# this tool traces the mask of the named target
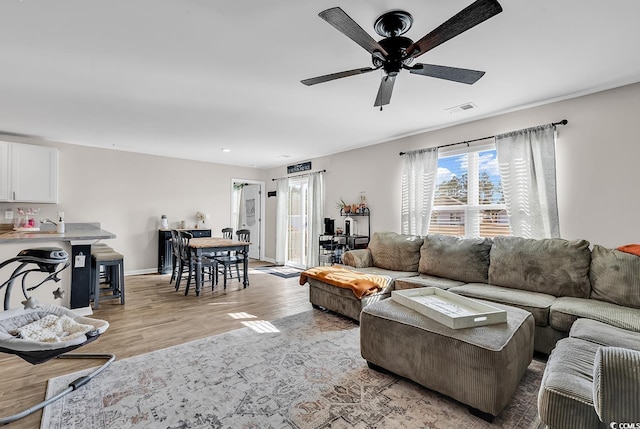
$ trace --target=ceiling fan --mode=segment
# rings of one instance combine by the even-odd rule
[[[473,84],[483,76],[485,72],[467,69],[430,64],[412,63],[414,59],[454,37],[496,15],[503,10],[497,0],[477,0],[416,42],[401,36],[409,30],[413,23],[413,17],[408,12],[400,10],[390,11],[378,17],[374,24],[375,32],[384,38],[377,42],[338,6],[319,12],[319,16],[366,50],[371,54],[373,67],[366,67],[305,79],[300,82],[308,86],[382,69],[384,73],[374,104],[375,107],[389,105],[396,77],[403,68],[411,73],[468,84]]]

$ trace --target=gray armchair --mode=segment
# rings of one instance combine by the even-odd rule
[[[608,425],[613,422],[640,422],[640,351],[617,347],[600,347],[597,352],[595,358],[593,377],[593,398],[595,410],[600,420]]]

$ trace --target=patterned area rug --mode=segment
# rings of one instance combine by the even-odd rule
[[[286,278],[290,278],[299,276],[302,271],[298,269],[290,267],[284,266],[267,266],[263,267],[257,267],[253,269],[275,275],[279,277]]]
[[[41,428],[90,429],[119,428],[373,428],[537,428],[538,424],[536,397],[545,364],[534,360],[528,369],[513,400],[491,424],[471,415],[464,405],[406,380],[369,369],[359,353],[359,327],[349,319],[314,310],[271,322],[247,319],[246,328],[115,362],[99,376],[86,385],[45,409]],[[48,396],[62,389],[79,374],[50,379]]]

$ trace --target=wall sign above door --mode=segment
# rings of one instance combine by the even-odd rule
[[[287,174],[297,173],[300,172],[311,170],[311,161],[287,166]]]

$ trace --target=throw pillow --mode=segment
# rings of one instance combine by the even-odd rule
[[[418,236],[408,235],[401,235],[394,232],[381,232],[374,233],[368,246],[372,258],[373,266],[390,270],[398,271],[417,272],[420,256],[420,248],[423,243],[423,238]]]
[[[640,308],[640,256],[635,255],[597,245],[593,245],[590,278],[592,287],[591,298],[598,300],[629,307]]]
[[[564,296],[580,298],[588,298],[590,294],[589,270],[591,261],[591,253],[589,249],[589,242],[585,240],[574,240],[570,241],[558,238],[546,239],[529,239],[518,237],[495,237],[490,254],[489,283],[495,285],[549,294],[557,297]]]
[[[488,238],[466,238],[436,234],[426,236],[420,251],[419,271],[424,274],[447,278],[469,283],[487,283],[492,240]]]

